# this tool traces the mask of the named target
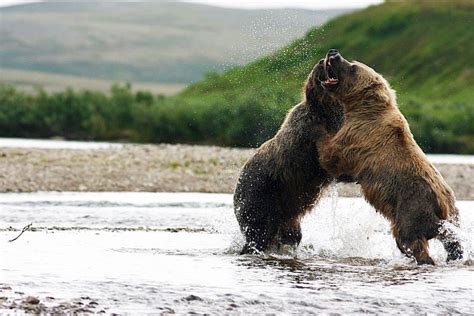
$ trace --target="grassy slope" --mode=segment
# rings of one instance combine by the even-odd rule
[[[339,17],[320,28],[313,29],[302,38],[274,54],[242,67],[236,68],[212,79],[199,82],[186,90],[185,95],[197,95],[201,93],[233,91],[240,89],[244,90],[270,84],[299,89],[315,62],[321,58],[329,48],[338,48],[347,59],[356,59],[373,67],[387,78],[393,86],[407,93],[415,92],[424,99],[433,100],[443,99],[462,100],[473,97],[471,88],[474,81],[474,63],[472,54],[474,50],[474,29],[470,27],[474,17],[474,5],[465,4],[451,5],[447,3],[421,4],[386,3],[382,5]],[[226,81],[232,84],[223,85]]]
[[[0,68],[28,70],[103,79],[171,83],[187,83],[202,79],[204,73],[243,64],[269,53],[302,35],[310,27],[319,24],[343,11],[275,10],[243,10],[219,8],[202,5],[155,0],[151,2],[116,2],[104,1],[84,2],[80,1],[36,3],[0,9]]]
[[[272,106],[284,111],[299,99],[302,84],[314,64],[330,48],[338,48],[347,59],[356,59],[371,66],[386,77],[398,92],[399,104],[411,123],[413,132],[422,145],[433,137],[439,137],[442,142],[462,143],[470,148],[469,152],[474,151],[474,128],[471,121],[474,117],[474,29],[471,24],[474,19],[474,4],[468,1],[434,3],[424,2],[386,3],[336,18],[320,28],[313,28],[302,38],[272,55],[258,60],[246,66],[235,68],[220,75],[216,74],[187,88],[178,98],[189,102],[183,105],[204,100],[220,99],[230,105],[247,96],[259,99],[261,104]],[[458,126],[451,129],[453,120]],[[424,148],[436,152],[438,148]]]

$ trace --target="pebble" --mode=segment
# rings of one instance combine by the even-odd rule
[[[40,300],[37,298],[32,296],[28,296],[24,301],[25,303],[35,305],[39,304]]]
[[[184,300],[189,301],[203,301],[203,299],[198,296],[194,295],[190,295],[186,297],[185,296]]]

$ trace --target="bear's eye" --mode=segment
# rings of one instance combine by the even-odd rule
[[[350,67],[351,73],[355,73],[356,71],[357,66],[355,65],[351,65],[351,69]]]

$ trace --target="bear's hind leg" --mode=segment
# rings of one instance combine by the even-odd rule
[[[428,249],[428,242],[426,238],[418,239],[411,241],[407,242],[400,239],[401,238],[396,238],[396,242],[398,247],[402,253],[409,257],[414,257],[418,265],[422,265],[427,264],[434,265],[434,260],[430,257]]]
[[[429,249],[428,240],[435,237],[439,234],[439,220],[434,210],[429,209],[425,209],[423,203],[424,199],[420,197],[420,199],[413,199],[410,194],[410,198],[400,199],[399,205],[395,211],[396,217],[394,223],[393,231],[397,241],[397,246],[403,253],[409,257],[414,257],[418,265],[422,265],[427,264],[434,265],[434,261],[429,254]]]
[[[298,217],[293,218],[286,222],[280,225],[278,233],[278,245],[279,251],[295,250],[298,246],[301,241],[302,237],[299,215]]]
[[[266,250],[267,250],[274,241],[278,230],[278,228],[273,221],[261,221],[259,222],[253,222],[248,224],[244,229],[244,233],[246,242],[240,254],[257,254]]]

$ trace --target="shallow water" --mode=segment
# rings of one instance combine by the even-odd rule
[[[473,257],[474,201],[458,201],[461,212],[461,234],[468,257],[461,262],[446,264],[444,251],[437,240],[430,243],[432,256],[437,263],[435,267],[419,267],[399,253],[390,235],[388,223],[361,199],[328,197],[303,222],[303,241],[296,253],[289,255],[238,256],[242,241],[233,213],[231,194],[148,193],[34,193],[30,194],[0,194],[0,296],[12,302],[28,295],[37,296],[46,307],[53,307],[62,302],[82,304],[88,310],[121,313],[145,312],[250,313],[363,313],[473,313],[474,269],[471,262]],[[8,243],[27,223],[33,223],[34,231],[27,231],[16,241]]]
[[[119,148],[123,147],[123,144],[117,143],[104,142],[82,141],[71,141],[48,139],[39,139],[17,138],[0,138],[0,147],[11,148],[31,148],[54,149],[72,149],[83,150],[98,149]]]

